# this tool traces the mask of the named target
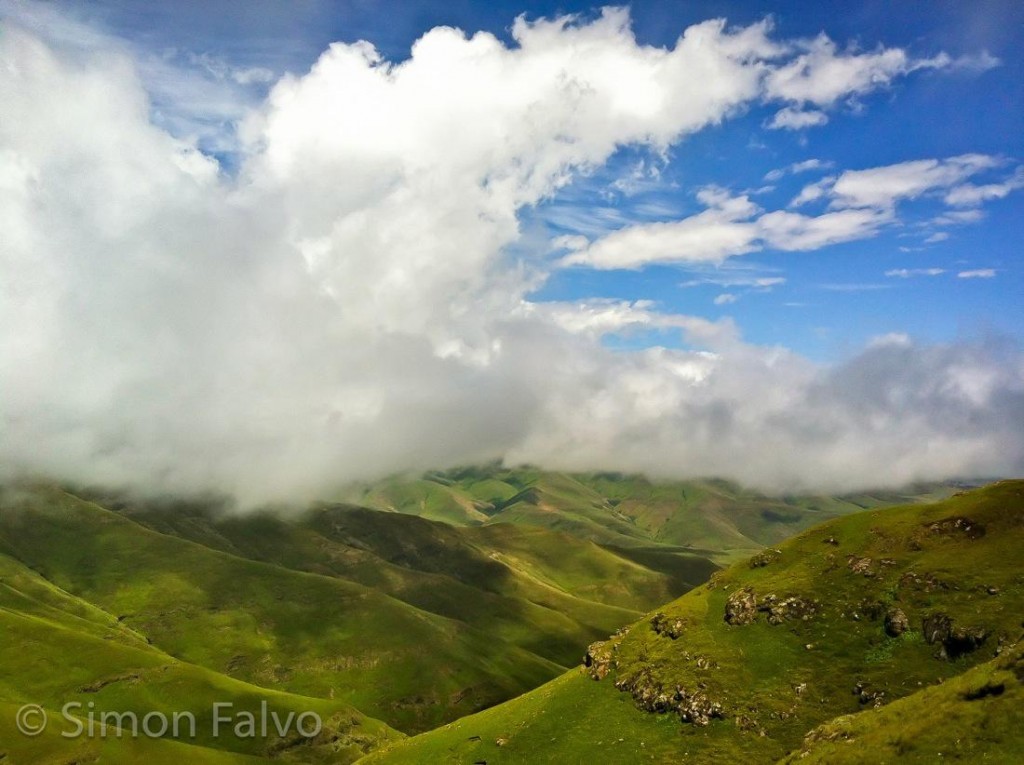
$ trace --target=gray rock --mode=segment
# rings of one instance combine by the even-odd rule
[[[889,610],[886,614],[884,624],[885,633],[891,637],[898,637],[904,633],[909,629],[909,620],[901,608],[896,607]]]

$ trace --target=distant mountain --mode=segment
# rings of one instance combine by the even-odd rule
[[[613,473],[568,474],[529,468],[508,468],[492,464],[408,477],[395,477],[370,485],[355,486],[343,494],[344,499],[361,505],[467,526],[506,523],[555,529],[614,548],[683,548],[721,560],[731,560],[780,541],[809,526],[840,515],[876,507],[946,498],[958,489],[953,484],[923,484],[901,491],[886,490],[838,496],[819,495],[769,496],[723,480],[653,481],[642,476]]]
[[[587,650],[585,665],[520,698],[370,755],[364,763],[521,762],[693,762],[712,763],[943,761],[1024,762],[1021,643],[1024,608],[1024,481],[1005,481],[934,504],[890,508],[837,518],[716,574],[708,585],[696,589]]]

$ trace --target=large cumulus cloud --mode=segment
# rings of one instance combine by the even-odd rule
[[[664,148],[760,99],[805,102],[768,76],[804,50],[773,41],[765,24],[732,31],[714,21],[689,28],[670,51],[637,45],[623,11],[609,11],[593,23],[517,21],[513,48],[490,36],[437,28],[424,36],[403,64],[384,62],[369,44],[333,45],[306,76],[283,78],[238,129],[242,167],[230,177],[192,144],[157,127],[133,59],[123,51],[65,50],[5,22],[0,38],[0,396],[0,462],[4,475],[26,472],[163,490],[226,489],[247,502],[313,497],[351,479],[498,457],[574,468],[615,467],[669,475],[722,474],[769,488],[835,488],[1021,469],[1024,371],[1018,350],[990,344],[922,348],[890,340],[837,367],[823,368],[784,350],[747,346],[731,324],[659,314],[646,304],[534,305],[528,295],[544,280],[544,260],[507,254],[521,238],[518,214],[630,143]],[[699,351],[609,352],[600,335],[632,327],[682,330]],[[800,58],[802,78],[814,78],[816,63]],[[844,71],[858,72],[856,55],[842,53]],[[863,93],[863,77],[849,76],[849,93]],[[904,56],[892,77],[914,69]]]

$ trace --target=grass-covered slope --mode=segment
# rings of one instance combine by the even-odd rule
[[[772,497],[720,480],[653,481],[641,476],[612,473],[565,474],[530,468],[505,468],[498,465],[484,465],[404,479],[394,477],[374,485],[354,488],[344,496],[351,501],[381,509],[473,526],[500,523],[551,528],[610,547],[623,549],[654,548],[666,552],[683,551],[712,555],[721,560],[731,560],[780,541],[824,520],[864,509],[915,501],[940,499],[952,493],[951,487],[940,485],[918,486],[906,491],[882,491],[843,496],[806,496]]]
[[[0,510],[0,547],[61,589],[104,610],[175,658],[248,682],[308,696],[344,701],[369,714],[408,731],[429,727],[539,685],[560,671],[559,665],[470,624],[424,611],[364,585],[330,576],[301,572],[235,556],[148,529],[114,513],[58,490],[42,488],[7,501]]]
[[[589,542],[546,529],[499,525],[462,529],[421,518],[340,505],[325,505],[289,518],[267,513],[232,515],[217,512],[213,503],[176,501],[141,503],[95,495],[89,500],[46,486],[7,494],[0,509],[0,547],[38,571],[51,583],[120,618],[121,629],[182,659],[248,682],[312,696],[344,700],[406,732],[420,731],[522,693],[554,677],[576,662],[581,648],[707,578],[716,567],[700,556],[673,556],[678,571],[662,573]]]
[[[782,761],[787,764],[800,762],[812,765],[857,765],[865,761],[865,753],[876,763],[927,763],[956,761],[974,763],[1024,763],[1024,644],[1018,643],[995,658],[941,684],[929,687],[884,707],[841,717],[816,728],[806,736],[803,745]]]
[[[433,614],[463,621],[564,666],[576,662],[580,647],[630,621],[652,607],[673,598],[709,577],[716,567],[702,556],[673,556],[674,568],[661,572],[588,542],[542,528],[523,528],[502,524],[479,528],[461,528],[416,517],[342,505],[321,506],[288,518],[268,513],[234,515],[218,512],[215,505],[196,503],[147,503],[106,497],[101,503],[152,529],[193,540],[232,554],[292,569],[354,581]]]
[[[150,644],[115,617],[66,593],[11,558],[0,554],[0,709],[0,762],[27,763],[93,762],[100,755],[103,762],[253,762],[272,756],[287,762],[350,762],[397,733],[342,702],[306,697],[257,687],[173,658]],[[75,730],[60,713],[68,702],[80,705],[72,711],[85,721],[89,710],[136,714],[139,719],[150,713],[191,713],[196,721],[194,735],[188,724],[179,727],[180,741],[156,740],[115,736],[66,738],[60,733]],[[323,719],[323,733],[310,740],[290,734],[254,738],[212,734],[213,703],[231,704],[231,714],[260,711],[263,700],[281,718],[313,711]],[[36,739],[18,733],[13,726],[18,707],[29,702],[47,709],[50,723],[44,735]]]
[[[525,696],[371,755],[366,762],[674,762],[688,758],[707,763],[774,762],[803,747],[805,734],[837,718],[905,699],[902,715],[915,714],[915,697],[931,703],[922,690],[953,678],[1009,648],[1020,638],[1024,599],[1024,481],[1005,481],[934,504],[897,507],[840,517],[717,574],[708,585],[694,590],[606,642],[590,647],[590,667],[575,670]],[[955,738],[974,756],[994,750],[985,726],[964,726]],[[1018,723],[999,728],[1017,749],[1024,731],[1017,706],[1003,710]]]

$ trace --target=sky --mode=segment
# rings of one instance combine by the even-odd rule
[[[723,476],[769,491],[843,491],[917,481],[1024,473],[1024,374],[1021,245],[1024,223],[1024,7],[1017,3],[640,2],[620,7],[524,2],[95,2],[0,0],[0,477],[25,473],[164,491],[227,491],[249,504],[323,496],[347,481],[495,459],[566,469],[627,469],[661,477]]]

